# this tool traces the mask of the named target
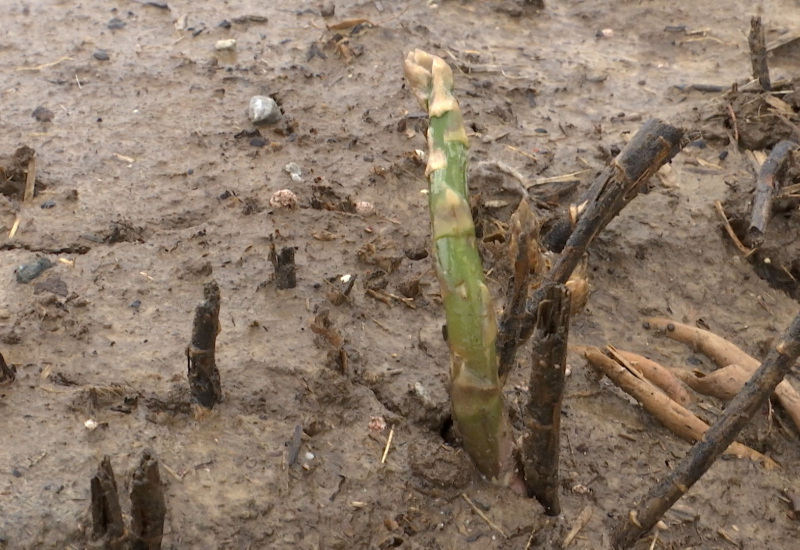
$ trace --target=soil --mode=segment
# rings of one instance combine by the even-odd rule
[[[747,35],[752,10],[762,12],[769,42],[800,26],[800,14],[790,0],[675,3],[666,1],[550,2],[538,13],[513,2],[336,1],[335,14],[322,17],[319,2],[224,1],[5,2],[0,43],[3,191],[0,201],[0,350],[17,377],[0,388],[3,440],[0,450],[0,545],[9,548],[91,548],[90,480],[107,454],[115,471],[124,516],[129,516],[131,476],[147,448],[159,459],[167,506],[163,548],[558,548],[579,517],[588,518],[571,548],[609,548],[613,528],[689,448],[574,355],[562,410],[562,515],[548,519],[537,502],[480,480],[464,454],[439,435],[448,418],[448,352],[442,337],[443,314],[431,262],[423,160],[425,118],[404,85],[401,60],[415,47],[443,56],[456,67],[456,88],[471,135],[475,190],[492,219],[505,220],[519,199],[514,178],[490,167],[500,161],[532,180],[578,173],[566,183],[533,188],[537,203],[561,214],[649,116],[685,126],[694,140],[604,232],[590,249],[588,303],[572,322],[571,341],[587,345],[613,344],[676,365],[710,371],[708,359],[642,329],[642,316],[661,315],[710,328],[760,358],[798,310],[795,299],[759,276],[723,230],[714,201],[747,201],[752,194],[755,169],[735,142],[725,93],[695,85],[744,86],[750,75]],[[799,532],[787,494],[800,493],[800,441],[783,410],[765,409],[741,438],[783,465],[772,472],[746,460],[719,460],[664,519],[666,528],[638,542],[640,548],[792,548]],[[205,282],[218,282],[222,301],[216,352],[224,399],[207,415],[189,406],[186,351]],[[502,236],[483,225],[482,250],[494,294],[502,297],[506,274]],[[253,95],[271,95],[281,107],[281,121],[255,129],[246,116]],[[797,77],[798,49],[790,42],[770,56],[773,79]],[[526,400],[528,360],[522,351],[506,392],[513,411]],[[277,289],[270,253],[294,256],[296,287]],[[17,282],[16,269],[43,257],[53,265],[29,283]],[[29,156],[22,146],[35,150],[36,196],[21,202]],[[271,206],[270,197],[283,188],[295,192],[297,207]],[[695,412],[712,422],[725,404],[705,398]],[[780,226],[790,228],[797,209],[780,214]],[[237,39],[233,50],[214,50],[218,40]],[[284,169],[291,161],[302,169],[299,182]]]

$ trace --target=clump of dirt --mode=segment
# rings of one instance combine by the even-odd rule
[[[45,187],[44,183],[37,177],[35,170],[35,164],[36,152],[30,147],[25,145],[18,148],[10,158],[4,158],[0,157],[0,194],[18,200],[22,201],[27,182],[29,170],[33,167],[35,180],[34,187],[34,197],[37,192],[41,192]]]

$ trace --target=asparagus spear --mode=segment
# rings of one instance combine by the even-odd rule
[[[453,94],[453,73],[445,61],[420,50],[408,54],[404,64],[404,72],[411,89],[429,116],[427,177],[429,181],[429,202],[435,263],[447,320],[447,336],[451,359],[450,396],[454,423],[463,439],[464,447],[482,475],[506,485],[515,485],[519,480],[512,454],[513,448],[512,433],[504,403],[495,347],[497,321],[477,248],[474,224],[469,203],[467,183],[468,143],[461,110]]]

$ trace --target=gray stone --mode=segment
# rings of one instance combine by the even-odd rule
[[[16,279],[18,283],[26,284],[37,278],[45,271],[53,266],[49,259],[44,257],[40,257],[35,260],[17,267],[16,272]]]
[[[250,101],[248,111],[248,116],[254,125],[276,123],[282,116],[280,109],[273,98],[265,96],[253,96]]]

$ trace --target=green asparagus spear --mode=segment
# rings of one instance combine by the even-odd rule
[[[477,249],[474,224],[469,203],[467,183],[468,143],[461,110],[453,94],[453,73],[445,61],[420,50],[408,54],[404,66],[406,78],[414,94],[429,115],[427,176],[429,181],[429,202],[435,263],[447,320],[447,336],[451,359],[451,375],[450,394],[453,418],[466,450],[481,473],[486,477],[511,486],[518,478],[512,454],[513,449],[512,434],[504,403],[495,347],[497,328],[495,313]]]

